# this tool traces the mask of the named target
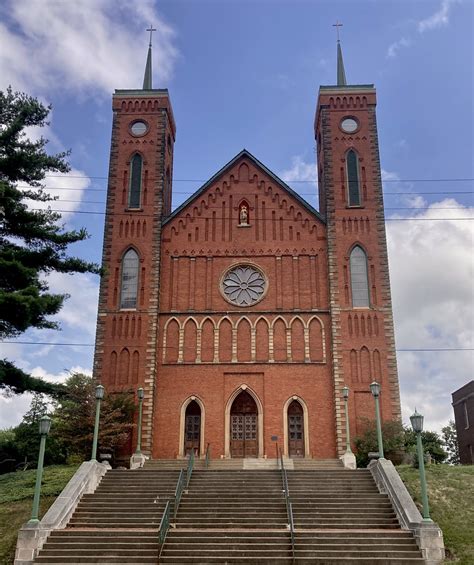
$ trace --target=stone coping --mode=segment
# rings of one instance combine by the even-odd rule
[[[19,532],[18,537],[14,565],[32,565],[39,551],[43,546],[47,538],[52,531],[65,528],[83,494],[93,493],[104,475],[111,467],[107,464],[103,464],[96,461],[87,461],[82,464],[46,513],[40,522],[33,524],[27,523],[23,525]]]
[[[416,542],[422,553],[426,565],[439,565],[444,562],[445,554],[443,535],[442,531],[436,523],[424,520],[405,486],[392,462],[383,458],[369,462],[368,467],[380,492],[388,495],[401,525],[404,530],[412,531]]]

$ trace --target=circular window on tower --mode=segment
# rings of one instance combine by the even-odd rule
[[[223,273],[220,284],[221,293],[226,300],[234,305],[242,307],[252,306],[262,300],[267,292],[268,284],[267,280],[262,270],[256,266],[251,264],[240,264],[233,266]]]
[[[346,133],[352,133],[356,132],[359,128],[359,123],[355,118],[351,117],[346,117],[341,120],[340,125],[341,130],[345,132]]]
[[[131,123],[130,127],[130,131],[133,135],[137,137],[142,136],[146,134],[148,130],[148,124],[142,120],[138,120]]]

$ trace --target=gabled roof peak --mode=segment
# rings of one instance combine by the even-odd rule
[[[312,214],[317,217],[320,221],[325,222],[323,216],[305,200],[281,179],[269,169],[246,149],[244,148],[215,174],[200,188],[178,207],[165,219],[163,223],[168,223],[193,201],[197,198],[217,180],[221,176],[229,169],[233,167],[238,161],[245,158],[249,160],[266,174],[272,178],[277,185],[287,192]]]

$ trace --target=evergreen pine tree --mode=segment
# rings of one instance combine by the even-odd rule
[[[49,155],[46,150],[47,140],[41,136],[36,142],[29,139],[24,129],[48,125],[46,120],[51,109],[27,94],[14,92],[9,88],[4,92],[0,92],[0,340],[17,336],[29,328],[57,328],[58,324],[49,318],[60,310],[67,295],[50,293],[45,275],[52,272],[67,273],[99,272],[97,266],[67,254],[67,246],[89,237],[84,229],[67,231],[58,223],[62,215],[49,209],[34,209],[34,202],[48,202],[55,199],[44,190],[44,180],[47,173],[56,172],[65,173],[70,170],[66,159],[68,153]],[[58,389],[54,385],[50,387],[41,380],[30,377],[6,360],[0,360],[0,386],[18,394],[27,390],[56,393]]]

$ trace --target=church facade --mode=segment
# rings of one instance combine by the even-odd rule
[[[117,90],[113,97],[113,123],[103,256],[104,273],[101,283],[94,368],[95,375],[109,393],[144,388],[142,449],[154,458],[181,458],[192,452],[203,457],[209,444],[212,458],[275,457],[277,443],[287,457],[334,458],[346,451],[343,385],[350,387],[349,413],[352,436],[363,429],[367,419],[374,420],[374,403],[368,386],[374,379],[382,384],[381,411],[383,420],[400,419],[400,411],[376,118],[376,93],[373,85],[347,85],[338,44],[338,85],[320,87],[314,126],[316,140],[320,211],[314,209],[246,149],[240,152],[175,211],[171,213],[173,156],[176,128],[168,90],[151,88],[151,78],[141,90]]]

